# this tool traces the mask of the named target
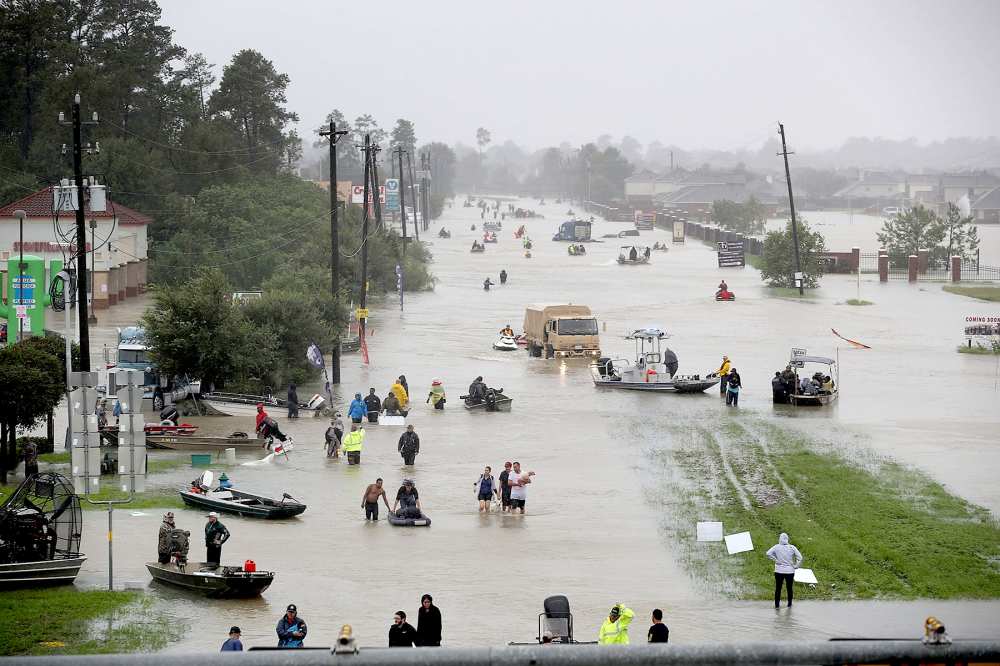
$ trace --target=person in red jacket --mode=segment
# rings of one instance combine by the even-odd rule
[[[264,409],[263,403],[257,403],[256,407],[257,409],[255,431],[259,433],[264,420],[269,416]]]

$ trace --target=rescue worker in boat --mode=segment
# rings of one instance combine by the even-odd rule
[[[476,240],[474,240],[472,246],[472,251],[476,251],[484,248],[485,247]]]
[[[500,335],[505,336],[514,337],[514,332],[512,328],[509,323],[505,327],[500,330]]]
[[[632,246],[629,252],[629,260],[634,261],[636,261],[638,257],[638,253],[636,247]]]
[[[507,279],[508,275],[505,269],[501,269],[501,270],[499,274],[500,283],[501,285],[506,284]]]
[[[679,366],[678,359],[675,353],[670,348],[665,348],[663,355],[663,362],[670,377],[673,378],[677,371]]]
[[[720,283],[716,292],[716,296],[724,295],[728,295],[729,291],[728,286],[724,279]]]
[[[614,606],[600,628],[598,645],[627,645],[630,643],[628,629],[634,616],[634,611],[620,603]]]
[[[484,280],[483,287],[485,291],[489,291],[490,287],[494,285],[496,283],[492,283],[491,279],[492,278],[488,277]]]
[[[722,361],[720,368],[714,373],[721,378],[720,385],[720,395],[726,395],[728,377],[731,366],[728,356],[724,355]]]
[[[467,403],[472,405],[482,403],[485,397],[487,389],[482,376],[477,376],[475,380],[470,385],[468,390]]]
[[[158,536],[158,562],[162,564],[166,564],[170,562],[171,553],[170,552],[170,532],[175,529],[174,514],[168,511],[163,517]]]

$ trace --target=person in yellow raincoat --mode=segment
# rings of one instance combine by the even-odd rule
[[[728,377],[731,368],[731,364],[728,356],[723,355],[722,364],[715,374],[721,378],[720,385],[720,394],[725,395],[727,390],[728,382]]]
[[[405,387],[398,380],[391,386],[391,391],[396,397],[399,403],[399,410],[405,414],[408,410],[408,395]]]
[[[601,626],[598,643],[601,645],[627,645],[630,643],[628,629],[634,616],[634,611],[620,603],[614,606],[611,610],[608,617]]]

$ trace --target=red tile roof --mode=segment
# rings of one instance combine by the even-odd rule
[[[50,186],[4,206],[0,208],[0,218],[12,218],[16,210],[24,210],[28,218],[54,218],[52,186]],[[107,201],[107,210],[103,212],[95,212],[85,209],[85,215],[89,218],[111,218],[117,215],[119,224],[126,225],[146,225],[153,222],[152,218],[121,204],[113,203],[109,197]],[[70,212],[60,214],[70,216]]]

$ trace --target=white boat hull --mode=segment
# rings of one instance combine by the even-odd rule
[[[0,588],[27,587],[48,585],[71,584],[77,576],[82,565],[88,559],[82,555],[77,557],[31,562],[0,564]]]

